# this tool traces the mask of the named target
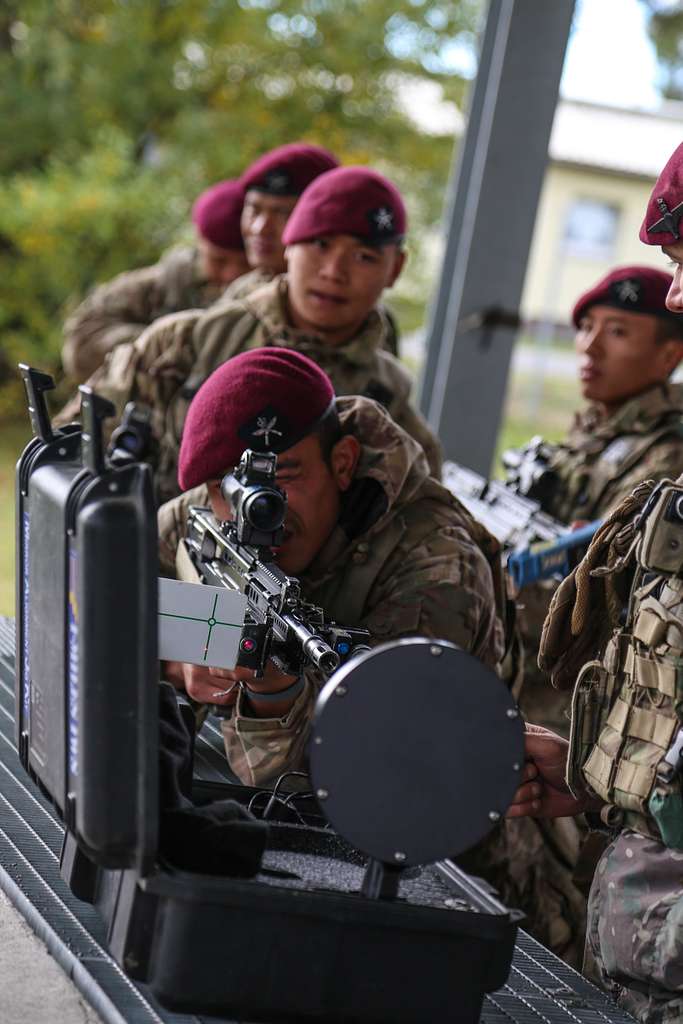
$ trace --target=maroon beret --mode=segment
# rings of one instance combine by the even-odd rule
[[[682,319],[666,310],[665,301],[672,279],[672,275],[647,266],[626,266],[612,271],[579,298],[574,307],[571,318],[577,328],[581,318],[590,306],[600,304],[631,312],[646,314],[666,319]]]
[[[334,392],[329,377],[311,359],[291,349],[269,346],[242,353],[229,360],[212,373],[198,390],[189,408],[184,427],[179,457],[178,479],[181,489],[185,490],[219,477],[236,464],[245,449],[278,453],[285,451],[312,432],[334,401]]]
[[[676,149],[660,174],[649,201],[645,217],[639,233],[640,240],[647,244],[660,246],[673,244],[683,238],[683,228],[680,222],[683,217],[683,143]]]
[[[226,249],[241,250],[244,246],[240,230],[240,220],[244,198],[244,188],[239,180],[225,180],[212,186],[200,194],[193,205],[192,219],[200,235],[216,246]]]
[[[401,240],[406,230],[406,210],[398,189],[382,175],[365,166],[338,167],[321,175],[306,189],[289,218],[283,234],[284,244],[293,244],[328,235],[341,234],[355,235],[375,245]]]
[[[299,142],[281,146],[266,153],[249,166],[240,178],[244,191],[252,189],[278,196],[298,196],[317,177],[323,173],[339,166],[339,160],[330,152],[320,146]]]

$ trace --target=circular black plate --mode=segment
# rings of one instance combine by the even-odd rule
[[[385,644],[352,660],[328,681],[317,702],[309,751],[311,778],[323,812],[337,832],[368,856],[399,865],[426,863],[463,852],[484,837],[505,812],[518,785],[524,759],[523,722],[509,691],[492,670],[467,653],[447,642],[415,638]]]

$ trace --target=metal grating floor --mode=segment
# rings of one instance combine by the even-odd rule
[[[76,899],[59,876],[59,860],[63,831],[49,804],[23,771],[14,746],[14,630],[12,620],[0,618],[0,886],[106,1024],[221,1024],[219,1018],[171,1013],[161,1008],[145,986],[130,981],[107,952],[103,924],[94,908]],[[524,933],[520,931],[508,984],[485,999],[480,1024],[629,1024],[631,1018],[582,977]],[[197,740],[196,775],[203,781],[216,782],[225,780],[221,733],[217,721],[208,721]],[[234,1024],[239,1022],[222,1020],[222,1024]]]

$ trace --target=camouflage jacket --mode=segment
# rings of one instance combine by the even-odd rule
[[[64,329],[63,366],[68,375],[78,382],[86,380],[102,363],[108,352],[120,343],[134,341],[148,325],[163,315],[194,307],[204,308],[221,296],[222,286],[203,280],[199,272],[196,249],[190,247],[180,247],[169,251],[154,265],[123,273],[95,289],[67,320]]]
[[[237,278],[227,286],[221,296],[221,301],[235,301],[243,299],[264,285],[270,282],[276,275],[272,272],[259,268],[255,268]]]
[[[154,466],[159,504],[178,494],[177,463],[183,426],[189,405],[198,388],[218,366],[242,351],[267,345],[293,347],[312,358],[328,373],[338,395],[362,395],[379,401],[399,424],[424,447],[433,475],[440,476],[440,445],[423,419],[410,405],[411,377],[398,361],[380,348],[385,332],[385,319],[380,310],[373,310],[358,334],[344,345],[330,346],[318,337],[289,326],[285,312],[286,278],[278,278],[238,302],[220,301],[204,312],[190,310],[157,320],[134,344],[119,345],[89,382],[99,393],[113,402],[120,417],[128,400],[146,404],[152,411],[152,428],[157,450],[150,460]],[[77,407],[70,404],[56,420],[58,424],[77,414]]]
[[[551,462],[551,468],[559,475],[560,483],[546,511],[566,523],[579,519],[601,518],[631,492],[636,485],[645,479],[676,478],[683,469],[683,385],[667,383],[655,385],[626,403],[612,416],[604,419],[594,405],[577,414],[566,441],[560,444]]]
[[[375,403],[362,398],[339,399],[343,428],[361,440],[362,452],[352,488],[345,497],[339,523],[300,581],[306,598],[323,607],[329,617],[343,624],[367,627],[375,643],[415,635],[449,639],[493,666],[497,666],[503,653],[503,629],[497,610],[501,597],[498,543],[467,513],[450,492],[430,476],[424,453]],[[306,685],[287,717],[281,720],[250,717],[241,696],[232,717],[223,726],[228,760],[244,783],[262,785],[285,771],[302,766],[309,721],[322,679],[312,672],[306,672]],[[200,487],[159,510],[161,570],[172,575],[175,552],[185,529],[186,507],[207,496]]]

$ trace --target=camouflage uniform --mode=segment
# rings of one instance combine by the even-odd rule
[[[193,310],[166,317],[152,325],[134,344],[118,346],[90,382],[99,393],[113,402],[120,416],[127,401],[143,402],[152,409],[152,429],[159,449],[154,459],[159,503],[178,495],[176,475],[180,439],[189,404],[199,387],[217,367],[239,352],[272,344],[293,348],[313,359],[330,377],[338,395],[361,394],[381,402],[399,425],[424,446],[432,473],[440,477],[440,445],[421,416],[410,405],[411,378],[406,370],[381,347],[387,326],[381,310],[372,310],[358,334],[343,345],[330,346],[317,336],[289,326],[286,316],[286,278],[281,277],[250,294],[240,302],[219,301],[203,313]],[[77,413],[77,408],[70,404],[55,422],[63,422]]]
[[[668,848],[658,841],[634,832],[626,831],[618,836],[606,850],[598,866],[589,901],[588,926],[587,972],[606,988],[621,1006],[638,1020],[650,1024],[679,1024],[683,1017],[683,852]]]
[[[243,299],[259,288],[273,280],[275,273],[261,268],[255,268],[238,277],[227,286],[221,296],[221,301],[237,301]]]
[[[545,510],[567,524],[577,519],[601,519],[645,478],[659,479],[678,474],[683,467],[683,386],[665,384],[654,386],[628,402],[606,420],[594,405],[577,414],[566,441],[560,444],[549,466],[559,475],[557,488]],[[511,860],[529,861],[538,872],[538,883],[527,892],[522,889],[518,902],[528,914],[528,930],[574,966],[581,964],[586,904],[583,889],[591,877],[590,846],[579,856],[587,830],[582,819],[559,819],[531,823],[521,827],[515,837],[523,848]],[[552,688],[548,675],[539,668],[536,662],[542,627],[556,584],[553,580],[523,589],[518,601],[518,620],[526,653],[523,682],[518,701],[526,718],[567,736],[569,731],[569,693]],[[576,887],[577,876],[583,876],[581,887]]]
[[[369,628],[375,643],[417,634],[451,640],[495,668],[503,655],[503,630],[496,609],[503,593],[497,542],[473,520],[446,489],[430,476],[423,451],[375,403],[363,398],[338,399],[342,429],[360,439],[362,450],[353,485],[343,503],[340,521],[308,569],[300,577],[304,596],[324,608],[327,615],[341,623]],[[250,718],[240,695],[235,714],[223,724],[226,749],[231,766],[245,783],[259,785],[275,779],[283,770],[299,768],[303,762],[307,730],[321,678],[313,671],[306,673],[306,686],[285,719]],[[162,568],[169,573],[173,556],[185,528],[185,511],[193,498],[189,493],[164,506],[159,513]],[[194,496],[202,498],[202,489],[197,488]]]
[[[683,575],[675,567],[677,548],[670,543],[678,529],[654,505],[641,523],[636,517],[644,509],[654,485],[648,480],[609,515],[577,570],[558,587],[543,634],[540,658],[558,686],[569,687],[576,678],[567,779],[575,792],[589,789],[607,803],[600,816],[611,826],[613,841],[602,854],[593,880],[588,909],[586,972],[604,984],[625,1008],[643,1022],[681,1021],[683,1006],[683,828],[680,773],[664,761],[681,726],[681,665],[683,661]],[[660,575],[652,571],[664,553],[672,574]]]
[[[578,519],[590,520],[602,517],[632,491],[642,480],[677,476],[683,467],[683,384],[662,383],[655,385],[628,401],[611,416],[605,419],[593,405],[577,415],[565,442],[560,444],[550,466],[560,478],[556,493],[545,510],[566,524]]]
[[[64,369],[70,377],[79,382],[87,379],[102,363],[109,352],[118,344],[134,341],[146,327],[161,316],[189,308],[206,308],[222,294],[222,286],[204,280],[199,269],[197,251],[190,247],[181,247],[169,251],[154,265],[120,274],[111,281],[97,287],[75,311],[67,321],[64,328],[65,339],[62,354]]]
[[[655,385],[629,401],[607,419],[602,418],[597,408],[592,406],[577,415],[566,441],[559,445],[549,467],[559,476],[557,488],[544,510],[566,524],[579,519],[591,520],[602,518],[622,501],[642,480],[675,477],[683,470],[683,385],[666,383]],[[527,589],[521,593],[519,622],[527,653],[520,705],[528,719],[568,735],[568,703],[565,695],[551,689],[547,675],[537,668],[536,659],[542,625],[556,584],[550,581]]]

